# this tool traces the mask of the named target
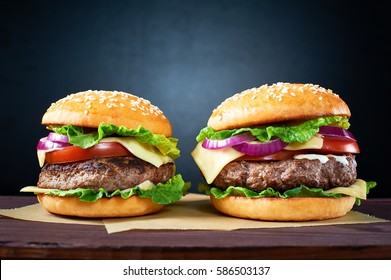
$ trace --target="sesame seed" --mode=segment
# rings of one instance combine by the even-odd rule
[[[322,87],[321,86],[318,90],[324,93],[326,93],[327,92],[325,88]]]

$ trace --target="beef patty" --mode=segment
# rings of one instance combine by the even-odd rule
[[[328,161],[322,164],[319,160],[301,159],[294,159],[268,162],[246,161],[233,161],[226,165],[215,179],[212,184],[218,188],[225,189],[230,186],[241,186],[259,192],[270,187],[276,190],[284,191],[295,188],[301,185],[312,187],[321,188],[325,190],[335,187],[346,187],[355,182],[357,175],[356,169],[357,165],[354,155],[349,155],[345,157],[349,163],[345,164],[338,161],[333,157],[330,157]]]
[[[136,186],[144,181],[148,180],[156,184],[160,182],[164,183],[175,175],[175,167],[173,163],[168,163],[163,165],[158,168],[151,164],[133,156],[124,156],[122,157],[117,157],[97,158],[89,160],[62,164],[47,164],[42,168],[37,185],[38,187],[43,188],[57,189],[66,190],[79,188],[87,188],[96,190],[103,188],[110,192],[120,189],[120,190],[130,188]]]

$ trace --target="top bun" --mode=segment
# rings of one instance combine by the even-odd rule
[[[293,84],[280,82],[272,85],[264,85],[258,88],[252,88],[236,94],[222,102],[213,112],[208,121],[208,126],[216,130],[221,130],[279,122],[311,119],[324,116],[346,116],[350,119],[350,110],[346,103],[336,94],[331,91],[333,90],[323,88],[318,85],[308,84]]]
[[[147,100],[128,93],[115,91],[98,91],[88,90],[88,91],[71,94],[59,100],[51,105],[43,116],[42,121],[42,125],[65,125],[69,124],[75,126],[97,128],[100,123],[106,123],[118,126],[124,126],[129,129],[134,129],[141,125],[146,128],[157,134],[162,134],[168,137],[172,136],[172,128],[170,123],[159,108],[153,105]]]

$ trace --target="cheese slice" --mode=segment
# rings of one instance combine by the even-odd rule
[[[41,188],[34,186],[27,186],[23,188],[19,191],[22,192],[30,192],[38,194],[43,193],[47,193],[54,190],[60,190],[58,189],[53,189]]]
[[[307,141],[302,143],[298,142],[293,142],[287,145],[284,149],[285,150],[294,150],[313,149],[321,149],[323,145],[323,138],[317,135],[315,135]]]
[[[137,140],[133,137],[108,137],[103,139],[99,142],[115,142],[119,143],[129,150],[132,154],[141,159],[152,164],[157,167],[158,167],[169,162],[173,162],[173,159],[166,155],[162,155],[156,148],[150,145],[142,143]]]
[[[366,191],[366,183],[364,180],[358,179],[353,184],[348,187],[338,187],[327,190],[325,193],[330,193],[343,194],[355,197],[362,199],[366,199],[367,196]]]
[[[158,167],[169,162],[173,162],[173,159],[166,155],[162,155],[157,149],[150,145],[142,143],[138,141],[133,137],[108,137],[103,139],[99,142],[116,142],[121,144],[127,149],[135,156],[145,161],[150,163],[155,166]],[[37,155],[40,167],[44,165],[46,153],[54,150],[37,150]]]
[[[26,186],[19,191],[22,192],[31,192],[37,194],[43,194],[48,193],[52,191],[61,191],[60,189],[56,189],[40,188],[36,186]],[[138,187],[142,190],[150,190],[154,188],[155,186],[151,181],[147,180],[138,185]],[[127,189],[123,190],[121,191],[124,191],[129,190]]]
[[[226,165],[230,162],[242,156],[243,154],[237,151],[230,147],[219,149],[209,150],[211,149],[204,149],[200,142],[198,144],[191,154],[194,160],[198,166],[205,178],[208,184],[211,184],[223,168]]]
[[[44,164],[46,156],[46,152],[50,152],[49,151],[41,150],[37,150],[37,154],[39,165],[42,168]]]

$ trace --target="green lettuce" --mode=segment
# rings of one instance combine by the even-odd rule
[[[343,196],[343,194],[333,193],[325,193],[322,189],[318,188],[312,188],[302,185],[293,189],[287,190],[282,193],[271,188],[268,188],[260,192],[257,192],[243,187],[239,187],[231,186],[224,190],[205,184],[199,184],[198,189],[199,191],[213,196],[218,199],[224,198],[228,196],[244,196],[248,198],[257,198],[270,197],[283,198],[306,197],[328,197],[339,198]],[[371,181],[367,182],[366,193],[368,194],[370,190],[376,186],[376,182]],[[361,203],[360,199],[356,197],[356,205],[360,205]]]
[[[123,126],[118,126],[110,124],[101,123],[96,131],[86,131],[81,127],[70,125],[66,125],[59,127],[48,127],[55,132],[63,135],[67,135],[70,143],[78,146],[84,149],[91,147],[98,143],[102,138],[110,136],[117,136],[134,137],[139,141],[156,147],[163,155],[167,155],[174,159],[180,157],[180,152],[177,146],[178,139],[158,134],[155,134],[149,130],[141,126],[136,129],[128,129]]]
[[[307,141],[319,131],[319,127],[323,126],[332,125],[348,129],[350,125],[346,116],[334,116],[330,117],[322,117],[315,119],[306,121],[302,123],[293,125],[270,126],[264,127],[248,127],[230,130],[216,131],[210,127],[204,127],[196,138],[197,142],[201,142],[206,138],[214,140],[227,138],[246,132],[251,132],[252,135],[256,137],[262,142],[266,142],[270,141],[272,137],[279,137],[284,143],[298,142],[302,143]]]
[[[45,194],[60,196],[64,197],[69,196],[79,197],[80,200],[84,202],[94,202],[103,197],[109,198],[115,196],[120,196],[125,199],[126,199],[134,195],[144,198],[150,198],[154,203],[161,204],[169,204],[179,200],[183,196],[187,194],[189,189],[191,185],[190,182],[184,182],[181,175],[177,173],[172,179],[168,180],[165,184],[159,183],[154,187],[150,189],[146,190],[140,189],[140,187],[138,186],[124,190],[117,190],[111,193],[102,188],[100,188],[98,192],[91,189],[81,188],[70,190],[54,190]]]

